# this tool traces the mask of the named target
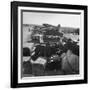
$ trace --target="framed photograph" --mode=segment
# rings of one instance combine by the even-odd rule
[[[45,3],[25,2],[20,2],[15,1],[11,2],[11,86],[12,88],[23,87],[46,86],[57,85],[76,84],[87,83],[87,32],[87,6],[77,5],[56,4]]]

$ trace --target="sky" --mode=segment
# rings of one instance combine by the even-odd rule
[[[58,13],[60,14],[52,13],[48,13],[34,12],[23,12],[23,24],[35,24],[42,25],[44,23],[51,24],[57,26],[59,24],[63,27],[71,27],[80,28],[80,15],[74,14],[64,14]]]

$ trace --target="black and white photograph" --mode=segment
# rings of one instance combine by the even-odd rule
[[[61,75],[79,74],[79,51],[80,47],[79,43],[80,39],[79,37],[80,27],[80,13],[72,14],[72,13],[58,12],[57,14],[52,12],[53,13],[42,12],[36,11],[38,12],[27,11],[23,11],[22,14],[22,50],[23,53],[22,58],[22,77],[29,76],[29,77],[42,76]]]
[[[77,82],[78,83],[83,83],[82,79],[83,80],[85,80],[85,77],[87,77],[87,72],[86,67],[87,61],[84,60],[87,53],[86,54],[85,47],[87,51],[87,49],[86,44],[87,44],[86,35],[87,29],[85,23],[87,22],[86,19],[86,7],[82,6],[77,6],[76,8],[72,5],[71,4],[72,8],[68,7],[70,5],[65,5],[66,8],[63,8],[63,5],[61,5],[61,9],[57,3],[56,8],[54,8],[52,4],[49,5],[45,4],[39,4],[41,5],[39,8],[38,4],[27,3],[25,4],[26,6],[23,7],[24,3],[19,4],[17,3],[18,8],[17,8],[15,12],[17,12],[18,10],[16,21],[14,24],[16,23],[16,28],[18,31],[16,35],[17,35],[16,40],[17,43],[15,47],[17,48],[17,60],[16,62],[14,60],[13,64],[15,62],[17,66],[12,66],[17,68],[17,74],[16,73],[17,80],[15,83],[16,85],[16,82],[22,86],[23,82],[26,86],[30,86],[25,84],[29,83],[30,84],[31,82],[32,86],[36,85],[37,87],[37,84],[32,84],[33,83],[41,83],[41,85],[44,85],[44,82],[48,82],[48,83],[45,85],[49,85],[51,84],[48,84],[50,82],[61,82],[61,84],[66,81],[66,83],[74,83],[75,79]],[[51,85],[55,85],[57,84],[53,83]],[[14,13],[13,16],[14,17],[15,16],[14,14],[16,14],[12,11]],[[31,5],[31,7],[27,6],[30,5]],[[59,8],[57,8],[58,5]],[[13,28],[15,27],[13,26],[12,26]],[[85,83],[87,81],[86,79]],[[14,39],[15,41],[15,36]],[[70,82],[67,81],[72,81]]]

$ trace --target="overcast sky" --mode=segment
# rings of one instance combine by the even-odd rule
[[[35,12],[23,12],[23,24],[34,24],[43,25],[41,24],[45,23],[51,24],[54,25],[58,26],[56,25],[61,24],[61,26],[70,27],[74,27],[79,28],[80,26],[80,15],[72,14],[62,14],[58,13],[60,14],[53,13],[55,14],[51,13],[47,13]]]

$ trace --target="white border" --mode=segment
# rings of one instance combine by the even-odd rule
[[[83,81],[84,77],[84,56],[83,58],[84,54],[84,49],[83,51],[84,45],[83,46],[84,40],[84,11],[83,10],[79,10],[65,9],[56,9],[52,8],[54,9],[50,8],[42,8],[28,7],[18,7],[18,83],[29,83],[38,82],[53,81],[59,81],[74,80],[79,80],[80,79],[81,80],[82,79]],[[39,10],[43,11],[41,10],[46,11],[57,11],[72,12],[80,12],[81,17],[80,20],[81,18],[80,33],[80,66],[79,64],[80,68],[80,74],[78,75],[67,75],[53,76],[47,76],[33,77],[26,77],[21,79],[21,9],[26,10]]]

